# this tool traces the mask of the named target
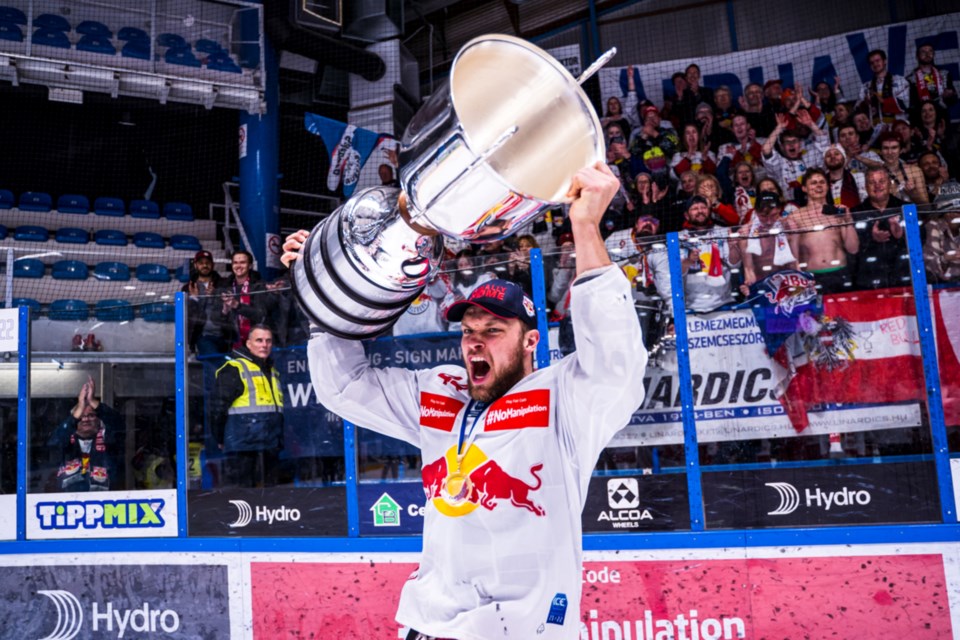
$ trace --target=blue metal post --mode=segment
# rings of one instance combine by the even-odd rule
[[[279,263],[279,203],[278,199],[279,147],[279,70],[276,53],[264,36],[263,68],[266,112],[262,114],[240,113],[241,136],[245,136],[245,147],[240,148],[240,217],[251,246],[247,248],[254,255],[259,271],[266,277],[270,279]],[[253,20],[243,20],[241,24],[241,39],[246,40],[256,40],[260,34],[256,32],[260,26]],[[271,250],[275,255],[270,257]]]
[[[957,517],[950,465],[950,455],[946,432],[934,332],[919,230],[919,223],[916,205],[908,205],[903,208],[904,223],[910,260],[912,283],[927,396],[927,403],[938,483],[942,518],[944,523],[956,523]]]
[[[347,509],[348,537],[354,538],[359,536],[358,474],[357,461],[356,427],[349,421],[343,420],[344,434],[345,480]]]
[[[727,20],[730,40],[731,51],[735,52],[739,51],[738,38],[733,0],[727,0],[726,5]]]
[[[186,306],[186,295],[179,291],[175,296],[175,358],[176,416],[177,490],[178,536],[184,538],[188,535],[187,508],[188,470],[190,462],[189,455],[189,441],[187,433],[187,409],[188,405],[186,375],[186,323],[187,319]]]
[[[591,62],[598,59],[602,54],[600,43],[600,37],[597,16],[597,11],[596,0],[589,0],[588,4],[589,14],[589,23],[591,47],[590,46],[591,56]]]
[[[689,354],[682,267],[679,239],[677,233],[668,233],[667,238],[673,312],[677,350],[679,389],[681,401],[681,413],[684,435],[685,466],[687,479],[691,527],[692,531],[703,531],[705,527],[698,443],[694,410],[694,401]]]
[[[16,533],[17,540],[26,540],[26,510],[28,443],[30,412],[30,313],[29,307],[20,307],[18,319],[18,371],[17,478]]]
[[[544,368],[550,365],[550,354],[548,334],[548,326],[546,314],[546,302],[545,279],[542,252],[537,248],[530,250],[531,273],[533,300],[536,310],[538,330],[540,334],[540,340],[537,346],[536,357],[537,370]]]

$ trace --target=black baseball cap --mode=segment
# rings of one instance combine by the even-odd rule
[[[530,327],[536,328],[537,324],[535,308],[531,299],[525,295],[521,287],[516,283],[500,279],[495,279],[487,282],[474,289],[468,299],[459,301],[450,306],[446,314],[447,321],[457,322],[461,321],[468,307],[475,306],[503,319],[509,319],[518,318]]]
[[[762,191],[757,196],[755,202],[755,210],[760,211],[769,208],[782,206],[782,204],[779,196],[776,192],[768,191]]]

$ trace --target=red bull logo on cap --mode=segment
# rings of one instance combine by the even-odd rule
[[[457,461],[457,447],[453,446],[448,449],[444,457],[425,465],[422,470],[423,487],[426,497],[443,515],[457,517],[468,515],[480,506],[491,511],[499,507],[509,506],[524,509],[539,517],[545,516],[545,510],[531,498],[530,494],[540,489],[542,483],[539,474],[543,466],[542,462],[530,466],[530,474],[534,481],[531,485],[510,474],[494,460],[489,459],[479,447],[471,445],[458,468]],[[459,473],[468,477],[464,499],[455,503],[449,500],[445,490],[447,479],[459,469]]]
[[[460,400],[426,392],[421,392],[420,422],[422,426],[451,432],[455,425],[456,417],[465,404]]]
[[[529,428],[544,428],[549,426],[550,414],[550,389],[538,389],[506,395],[494,402],[489,408],[485,424],[485,431],[496,431]]]

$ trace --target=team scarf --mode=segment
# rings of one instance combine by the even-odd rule
[[[830,184],[831,191],[835,205],[842,205],[847,208],[850,209],[860,204],[860,194],[855,179],[850,171],[844,169],[842,177],[840,181],[831,181]],[[839,190],[834,186],[839,183],[840,185]]]
[[[925,74],[919,66],[914,72],[915,82],[919,98],[921,103],[926,101],[937,100],[942,96],[945,89],[945,85],[944,78],[936,67],[931,64],[931,71]],[[932,86],[935,90],[935,95],[931,90]]]
[[[893,120],[895,116],[904,113],[897,99],[893,97],[893,74],[888,72],[884,77],[882,86],[878,91],[876,76],[870,81],[870,98],[871,122],[889,122]],[[875,113],[878,118],[873,118]]]
[[[747,252],[753,255],[762,255],[761,235],[768,234],[773,235],[775,244],[774,253],[774,265],[783,266],[797,261],[790,247],[780,219],[776,220],[769,228],[764,229],[757,215],[751,219],[747,245]]]

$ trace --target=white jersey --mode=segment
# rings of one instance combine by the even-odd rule
[[[424,461],[422,472],[426,502],[421,564],[401,591],[397,622],[431,636],[471,640],[511,639],[578,640],[582,570],[581,516],[590,477],[598,456],[615,433],[625,426],[643,398],[643,379],[647,358],[626,279],[612,266],[581,275],[572,287],[573,320],[579,349],[556,364],[528,375],[490,406],[480,408],[467,394],[467,372],[455,364],[418,371],[370,368],[360,343],[321,334],[310,340],[308,351],[312,383],[322,405],[352,422],[419,447]],[[457,463],[458,444],[467,454]],[[455,489],[464,487],[459,501]]]

